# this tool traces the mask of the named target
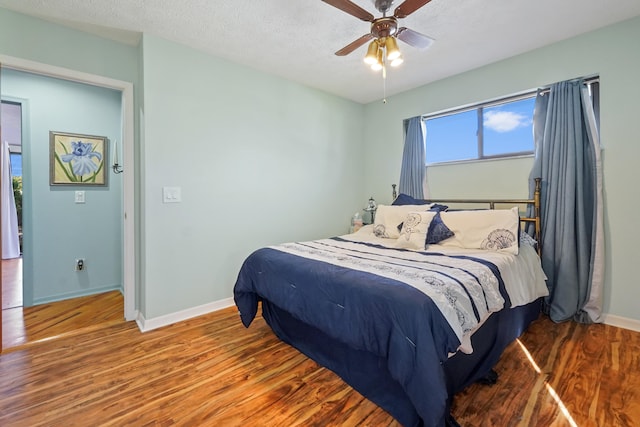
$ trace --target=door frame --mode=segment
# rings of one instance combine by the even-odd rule
[[[122,174],[123,178],[123,277],[124,299],[124,316],[127,321],[134,320],[139,316],[136,307],[136,274],[137,258],[135,248],[135,203],[134,199],[135,185],[134,149],[135,139],[134,134],[135,124],[133,83],[56,66],[0,54],[0,61],[1,67],[21,71],[117,90],[122,93],[122,123],[123,141],[122,145],[124,170]]]

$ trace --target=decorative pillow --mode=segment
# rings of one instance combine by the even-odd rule
[[[439,212],[448,210],[449,207],[446,205],[439,204],[437,203],[433,203],[431,206],[430,210],[433,211]]]
[[[454,236],[454,234],[444,223],[441,218],[440,212],[437,212],[431,222],[427,233],[426,240],[426,245],[433,244],[437,244],[442,241]]]
[[[403,222],[402,230],[396,242],[395,247],[416,250],[424,250],[426,237],[429,226],[436,213],[429,211],[422,211],[420,212],[412,212],[408,213]]]
[[[538,242],[530,235],[523,230],[521,230],[520,235],[520,244],[525,244],[530,246],[534,248],[535,249],[537,245]]]
[[[423,200],[417,199],[413,197],[403,193],[400,193],[392,203],[393,206],[410,205],[420,205],[431,204],[428,202]]]
[[[404,205],[398,206],[378,205],[374,222],[374,233],[376,237],[396,239],[399,237],[401,228],[397,228],[404,220],[409,212],[428,211],[431,205]]]
[[[518,238],[520,230],[519,212],[517,206],[507,210],[479,210],[446,212],[441,212],[441,218],[446,225],[455,235],[439,243],[444,246],[452,246],[509,252],[518,255]]]
[[[435,203],[430,205],[429,211],[437,212],[444,211],[448,209],[448,206],[440,204]],[[400,223],[397,228],[398,228],[399,233],[401,231],[403,224],[404,223]]]

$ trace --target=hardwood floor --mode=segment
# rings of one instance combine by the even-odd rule
[[[116,291],[72,299],[65,301],[22,308],[22,259],[18,259],[2,260],[2,302],[3,308],[2,315],[2,347],[4,352],[19,349],[27,345],[32,345],[40,341],[54,338],[62,335],[77,334],[92,328],[102,328],[105,324],[124,323],[124,302],[122,294]]]
[[[336,376],[277,339],[262,318],[257,318],[248,330],[242,326],[235,308],[230,308],[145,333],[140,332],[135,324],[122,322],[77,334],[43,342],[0,356],[0,425],[5,426],[167,426],[171,425],[216,426],[400,426],[388,414],[361,396]],[[640,334],[604,325],[555,324],[542,317],[516,342],[509,347],[496,367],[501,376],[495,386],[473,385],[455,398],[453,414],[463,426],[635,426],[640,420]]]
[[[11,259],[2,260],[2,308],[3,310],[11,308],[20,307],[23,305],[22,292],[22,258],[17,258]]]

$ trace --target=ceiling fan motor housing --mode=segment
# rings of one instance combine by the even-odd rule
[[[390,10],[394,0],[374,0],[374,2],[375,8],[383,14]]]
[[[382,17],[374,20],[371,25],[371,34],[376,38],[381,38],[395,35],[397,31],[397,22],[396,18],[392,17]]]

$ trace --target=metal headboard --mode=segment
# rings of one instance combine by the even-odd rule
[[[466,205],[471,204],[488,205],[488,209],[495,209],[495,205],[522,205],[533,206],[533,216],[527,217],[520,217],[520,221],[526,224],[534,223],[535,237],[538,242],[537,247],[538,255],[541,255],[542,248],[541,237],[540,201],[541,187],[541,178],[535,178],[535,186],[533,198],[529,199],[424,199],[426,202],[444,204],[457,204]],[[397,198],[396,184],[392,184],[392,190],[393,201]]]

